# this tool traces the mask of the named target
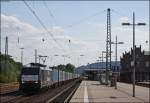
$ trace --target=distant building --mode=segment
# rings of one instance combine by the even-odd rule
[[[82,66],[77,69],[78,71],[78,73],[80,73],[86,76],[87,77],[89,78],[87,79],[94,80],[99,80],[100,76],[101,75],[105,75],[106,73],[105,74],[106,68],[106,62],[97,62],[95,63],[87,64],[86,66]],[[115,61],[112,61],[111,64],[111,70],[109,70],[110,75],[113,71],[115,72],[119,70],[120,68],[120,63],[121,62],[117,61],[117,69],[115,71],[116,63]]]
[[[105,68],[106,66],[106,62],[101,63],[103,62],[96,62],[98,63],[93,63],[82,66],[81,66],[77,68],[76,67],[76,71],[79,71],[77,72],[81,74],[85,72],[83,71],[86,69],[107,69]],[[111,64],[111,70],[114,71],[119,71],[121,69],[120,62],[121,61],[117,61],[117,70],[114,69],[116,68],[115,65],[116,67],[115,61],[112,61]]]
[[[141,47],[142,46],[138,47],[135,46],[136,61],[135,66],[136,64],[136,71],[135,69],[136,73],[135,71],[136,82],[149,81],[150,79],[150,65],[149,67],[150,59],[150,50],[149,52],[147,51],[143,51],[142,52]],[[131,83],[132,81],[132,77],[133,71],[132,73],[133,67],[131,66],[131,62],[133,59],[132,60],[133,56],[133,50],[132,47],[130,52],[127,52],[123,53],[123,55],[120,60],[121,66],[122,70],[121,68],[120,75],[120,81],[122,82],[126,82]]]

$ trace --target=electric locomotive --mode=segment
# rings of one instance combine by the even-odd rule
[[[22,92],[26,93],[40,90],[41,88],[50,86],[52,83],[52,77],[51,79],[52,75],[51,77],[52,73],[52,69],[48,68],[47,67],[47,66],[42,64],[36,63],[30,63],[29,66],[24,66],[21,71],[20,80],[20,84],[19,88]]]

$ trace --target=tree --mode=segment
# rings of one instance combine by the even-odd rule
[[[18,81],[18,79],[22,65],[21,63],[17,62],[14,61],[11,57],[12,56],[7,56],[7,62],[5,58],[6,58],[4,54],[1,54],[0,57],[1,58],[0,61],[0,82],[13,82]]]
[[[61,64],[56,67],[60,70],[65,70],[66,66]]]
[[[68,65],[67,63],[65,70],[64,71],[72,73],[74,73],[75,66],[69,63]]]
[[[64,65],[61,64],[55,67],[51,67],[53,68],[61,70],[67,72],[74,73],[75,66],[69,63],[70,64]]]

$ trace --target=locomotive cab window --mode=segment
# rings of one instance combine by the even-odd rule
[[[22,70],[21,74],[24,75],[38,75],[39,73],[39,68],[22,68]]]
[[[31,67],[33,68],[29,67],[24,67],[26,68],[22,68],[21,77],[22,84],[23,83],[28,83],[26,82],[31,83],[36,82],[37,84],[38,80],[39,72],[39,68],[35,68]]]

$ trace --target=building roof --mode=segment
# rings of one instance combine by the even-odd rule
[[[106,71],[106,69],[84,69],[84,71]]]

